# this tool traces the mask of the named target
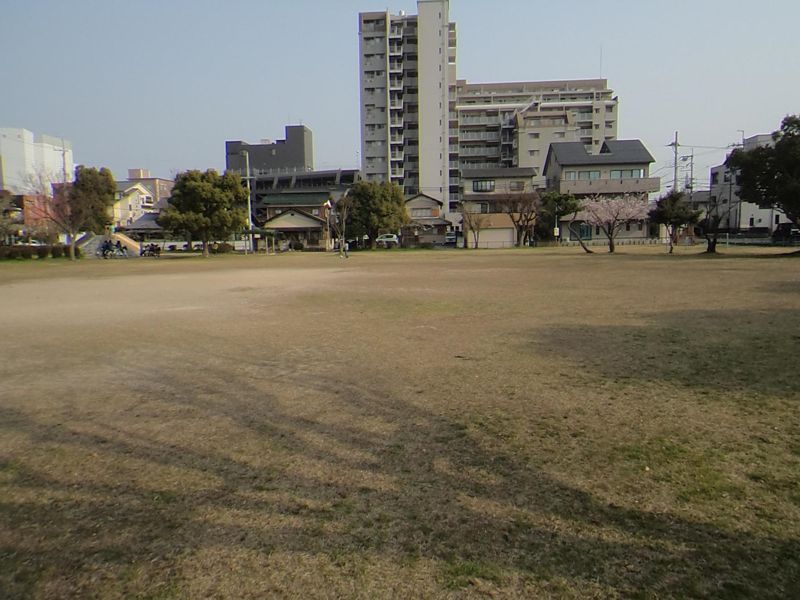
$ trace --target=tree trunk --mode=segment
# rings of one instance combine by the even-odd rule
[[[716,237],[710,237],[712,238],[707,238],[707,246],[706,253],[715,254],[716,252],[717,241],[718,241]]]
[[[202,241],[202,245],[203,249],[202,256],[207,259],[210,255],[209,248],[209,244],[208,240],[204,238]]]
[[[613,236],[609,236],[608,241],[609,239],[608,247],[609,245],[609,253],[614,253],[615,251],[615,244]]]

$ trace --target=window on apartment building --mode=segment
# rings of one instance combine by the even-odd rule
[[[531,139],[539,139],[540,137],[540,133],[536,132],[533,132],[528,134]]]
[[[614,122],[612,121],[606,121],[605,126],[607,128],[613,128],[614,124]]]
[[[606,113],[613,113],[614,111],[614,107],[612,106],[607,106],[606,109]]]
[[[495,180],[485,179],[483,180],[474,180],[472,186],[473,192],[494,192],[495,188]]]

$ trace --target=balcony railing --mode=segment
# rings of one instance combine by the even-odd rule
[[[560,180],[559,191],[564,194],[608,194],[647,193],[660,191],[660,178],[654,178],[605,179],[583,180]]]

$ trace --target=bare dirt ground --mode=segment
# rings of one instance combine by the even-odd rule
[[[789,598],[800,590],[800,428],[798,362],[800,343],[800,259],[730,252],[718,258],[626,249],[616,256],[555,250],[354,253],[348,261],[325,255],[0,264],[0,598],[283,598],[486,597]]]

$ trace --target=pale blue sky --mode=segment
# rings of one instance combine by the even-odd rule
[[[128,167],[145,167],[165,178],[187,168],[224,168],[224,140],[282,138],[284,124],[303,122],[314,131],[317,168],[354,167],[359,143],[357,13],[365,10],[417,11],[414,0],[281,0],[0,0],[0,58],[1,62],[0,125],[66,137],[73,142],[76,163],[110,167],[118,178],[124,178]],[[473,82],[560,79],[595,77],[602,73],[621,100],[619,138],[641,138],[658,160],[659,175],[671,181],[669,142],[677,129],[683,142],[703,146],[726,146],[746,136],[776,130],[783,115],[800,112],[800,43],[793,29],[800,18],[800,4],[794,0],[669,0],[574,0],[568,3],[521,0],[488,1],[451,0],[451,17],[458,25],[458,77]],[[696,174],[700,187],[708,178],[707,167],[722,161],[725,150],[696,149]]]

